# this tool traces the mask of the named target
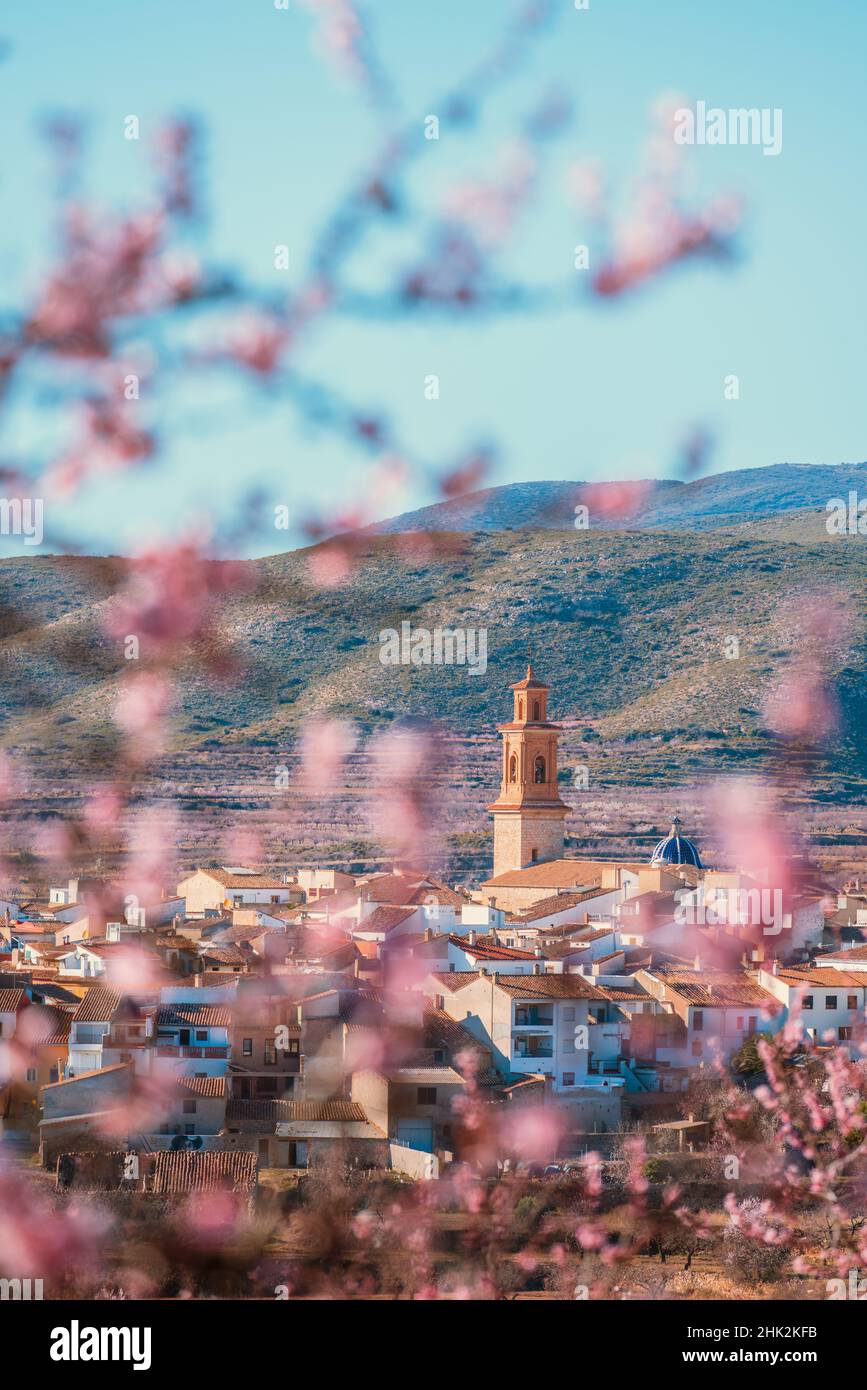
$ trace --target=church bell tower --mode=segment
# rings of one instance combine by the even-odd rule
[[[513,720],[497,727],[503,738],[502,780],[498,799],[488,807],[494,817],[494,855],[493,876],[528,867],[534,863],[563,858],[564,849],[564,820],[570,808],[559,797],[557,774],[557,755],[560,726],[547,720],[548,686],[536,679],[531,664],[525,678],[510,687],[514,694]]]

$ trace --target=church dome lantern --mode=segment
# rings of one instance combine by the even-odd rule
[[[682,823],[679,817],[675,815],[668,835],[659,841],[654,850],[650,861],[651,865],[688,865],[699,869],[703,868],[696,844],[682,833]]]

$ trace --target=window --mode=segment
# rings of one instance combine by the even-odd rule
[[[698,1032],[703,1031],[703,1011],[699,1010],[696,1010],[693,1015],[693,1031]]]
[[[436,1065],[443,1065],[445,1062],[445,1055],[443,1049],[435,1049],[433,1055],[433,1060]]]
[[[244,1038],[242,1045],[242,1054],[245,1056],[252,1056],[253,1046],[253,1042],[252,1038]]]
[[[537,699],[533,703],[533,721],[538,722],[540,718],[540,703]]]
[[[562,1075],[562,1084],[565,1086],[574,1086],[575,1082],[575,1074],[572,1072],[564,1072]]]
[[[692,1055],[695,1057],[701,1056],[702,1052],[702,1045],[701,1040],[697,1039],[692,1042]]]
[[[264,1045],[264,1065],[275,1065],[277,1060],[276,1046],[275,1042],[271,1041],[266,1041]]]
[[[417,1105],[435,1105],[437,1100],[437,1091],[436,1087],[417,1087]]]
[[[538,784],[542,784],[546,781],[545,772],[545,760],[541,755],[536,757],[534,764],[534,783]]]
[[[857,995],[849,995],[847,998],[847,1008],[850,1010],[855,1010],[858,1006]]]
[[[534,848],[531,851],[531,862],[536,863],[538,860],[538,849]]]
[[[852,1033],[851,1027],[845,1026],[838,1027],[838,1037],[839,1041],[847,1041],[851,1039]]]
[[[26,1081],[34,1083],[38,1080],[38,1072],[36,1068],[27,1068],[26,1073]]]
[[[519,699],[518,704],[518,719],[523,721],[524,715],[524,703],[522,699]]]
[[[826,1008],[829,1010],[836,1010],[838,1006],[837,995],[826,995]]]
[[[195,1031],[195,1038],[197,1042],[207,1042],[209,1038],[209,1033],[207,1029],[199,1029]]]
[[[804,995],[802,1003],[802,1010],[812,1010],[814,1006],[814,997],[811,995]]]
[[[183,1101],[183,1113],[188,1114],[192,1113],[192,1114],[196,1113],[196,1101],[195,1096],[191,1098],[185,1098]]]
[[[517,758],[515,754],[512,754],[509,763],[509,779],[510,783],[516,783],[518,779],[518,769]]]

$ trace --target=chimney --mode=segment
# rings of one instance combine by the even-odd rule
[[[476,934],[474,930],[470,930],[467,934],[466,940],[468,945],[473,946],[476,940]]]
[[[774,958],[771,965],[771,971],[772,975],[777,976],[779,975],[780,967],[779,958]]]
[[[542,957],[543,953],[541,945],[537,944],[534,949],[534,955],[538,958]]]
[[[697,954],[694,959],[693,967],[695,971],[701,971],[702,967],[702,961],[701,956]]]
[[[487,973],[483,967],[478,968],[478,976],[484,978]]]
[[[533,966],[532,972],[534,975],[538,975],[542,974],[542,965],[538,961],[534,961]]]
[[[203,987],[203,976],[201,972],[196,972],[193,976],[193,988],[199,989]]]
[[[431,940],[433,936],[433,932],[431,928],[426,928],[423,934],[423,941],[427,942]]]

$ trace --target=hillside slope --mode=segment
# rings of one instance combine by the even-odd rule
[[[531,658],[554,688],[554,715],[616,739],[699,736],[738,746],[762,738],[763,697],[804,641],[800,609],[806,597],[841,592],[852,598],[847,630],[829,634],[828,670],[843,704],[843,743],[863,751],[867,720],[864,635],[867,622],[867,573],[863,539],[799,543],[724,531],[536,530],[453,536],[451,553],[409,558],[397,536],[371,536],[362,544],[353,573],[330,591],[310,583],[310,549],[252,562],[251,591],[226,603],[218,625],[241,659],[239,677],[217,680],[191,650],[178,673],[177,747],[217,746],[236,741],[278,741],[312,714],[338,714],[371,727],[409,716],[441,720],[462,731],[478,731],[503,718],[507,687]],[[6,745],[51,749],[79,759],[110,757],[114,742],[110,713],[126,663],[101,626],[123,564],[44,557],[0,562],[0,589],[7,606],[0,647],[3,702],[0,735]],[[439,625],[487,629],[488,668],[473,676],[465,667],[383,666],[379,633],[405,621],[431,629]],[[724,644],[733,635],[740,640],[740,657],[727,661]]]

